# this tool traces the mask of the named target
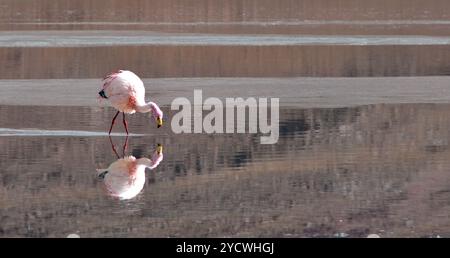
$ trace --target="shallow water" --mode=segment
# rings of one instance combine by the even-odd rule
[[[0,237],[64,237],[74,232],[83,237],[172,237],[231,236],[254,237],[331,237],[340,236],[363,237],[372,232],[384,237],[407,236],[450,236],[450,193],[449,154],[450,104],[376,104],[350,107],[319,108],[282,107],[280,111],[280,140],[274,145],[259,145],[259,135],[251,134],[172,134],[168,121],[160,131],[144,114],[129,116],[130,132],[145,136],[130,136],[125,154],[139,157],[150,157],[159,142],[163,145],[164,159],[156,169],[146,172],[146,182],[143,190],[132,200],[118,200],[108,195],[101,179],[97,178],[96,169],[106,167],[117,159],[108,137],[100,132],[105,132],[114,113],[111,108],[48,106],[0,106],[0,135],[10,132],[0,138],[0,205],[2,209],[0,220]],[[111,138],[117,152],[122,157],[124,140],[122,126],[119,122],[113,132],[120,134]],[[41,135],[23,135],[23,132],[46,132]],[[57,132],[68,130],[76,133],[61,135]],[[174,114],[165,107],[167,118]]]
[[[347,0],[233,0],[227,1],[189,0],[78,0],[2,0],[0,6],[0,95],[0,237],[65,237],[73,233],[85,237],[365,237],[371,233],[386,237],[450,237],[450,165],[449,157],[450,101],[450,42],[450,2],[446,0],[383,0],[373,1]],[[169,120],[175,113],[167,108],[176,96],[192,99],[193,89],[202,89],[205,97],[280,97],[280,139],[275,145],[260,145],[260,134],[173,134]],[[119,117],[111,138],[106,134],[115,111],[96,100],[101,77],[116,69],[130,69],[145,79],[147,97],[163,106],[166,123],[160,130],[147,114],[129,116],[130,135],[126,137]],[[107,185],[111,181],[131,185],[137,182],[109,166],[121,164],[121,157],[153,158],[162,144],[164,159],[154,168],[146,171],[143,189],[127,195],[128,201],[111,196],[115,188]],[[374,77],[370,78],[339,78],[335,77]],[[379,76],[412,76],[395,78]]]
[[[210,45],[233,46],[266,46],[319,45],[327,45],[331,46],[338,45],[374,45],[378,46],[393,45],[405,46],[409,45],[450,45],[450,37],[438,36],[399,36],[367,35],[363,36],[359,35],[354,36],[342,35],[304,35],[300,36],[286,35],[227,35],[205,34],[175,34],[135,31],[27,31],[19,32],[15,31],[11,32],[0,32],[0,47],[75,47],[98,46],[140,46],[144,45],[175,46],[206,46]]]

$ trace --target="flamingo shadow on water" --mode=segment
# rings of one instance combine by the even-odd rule
[[[163,159],[162,146],[161,144],[157,144],[156,149],[150,159],[145,157],[141,158],[137,158],[131,155],[126,156],[125,154],[128,146],[128,135],[122,149],[122,158],[119,156],[111,138],[109,137],[112,149],[118,159],[109,165],[109,167],[104,169],[97,169],[97,174],[99,178],[103,180],[108,195],[123,200],[131,199],[137,196],[142,190],[145,184],[145,171],[147,167],[151,170],[156,168]]]

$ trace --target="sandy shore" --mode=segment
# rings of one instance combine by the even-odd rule
[[[336,107],[383,103],[450,103],[450,77],[385,77],[383,78],[179,78],[157,79],[144,79],[147,91],[147,98],[164,105],[170,105],[173,99],[177,97],[188,97],[193,103],[193,89],[203,89],[203,98],[212,97],[224,98],[229,97],[279,97],[281,106],[310,107]],[[97,93],[100,87],[100,79],[78,79],[46,80],[0,80],[0,104],[5,105],[34,105],[57,106],[91,106],[106,105],[106,103],[98,104]]]

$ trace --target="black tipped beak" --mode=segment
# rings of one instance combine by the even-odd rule
[[[156,150],[158,155],[162,153],[163,147],[162,145],[158,143],[157,146]]]
[[[159,116],[156,121],[157,123],[157,128],[160,128],[163,124],[163,122],[161,118]]]

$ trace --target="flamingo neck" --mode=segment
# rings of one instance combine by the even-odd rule
[[[136,108],[137,112],[143,113],[152,112],[154,115],[157,107],[157,105],[156,104],[152,102],[149,102],[142,105],[137,105]]]
[[[142,165],[150,169],[153,169],[157,167],[162,160],[163,158],[162,154],[154,154],[152,158],[152,159],[145,158],[141,158],[137,160],[137,165]]]

